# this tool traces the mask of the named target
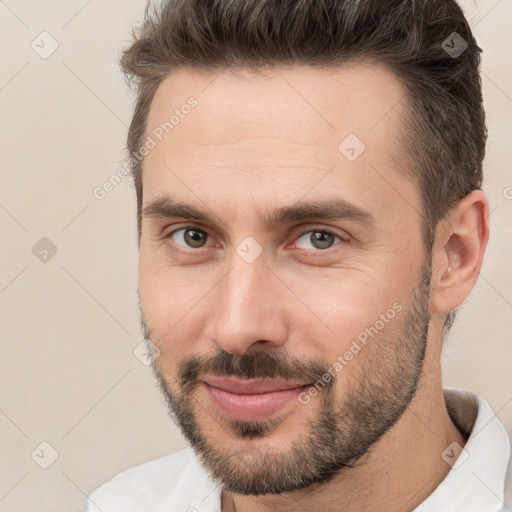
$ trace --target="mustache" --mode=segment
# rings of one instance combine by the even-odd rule
[[[279,353],[262,350],[246,354],[232,354],[221,349],[212,356],[202,356],[196,355],[188,357],[180,363],[177,376],[178,383],[183,390],[191,389],[201,375],[229,376],[241,379],[279,379],[312,383],[321,379],[328,371],[325,362],[318,359],[301,359],[293,358],[285,353]],[[325,387],[333,386],[334,382],[330,380]]]

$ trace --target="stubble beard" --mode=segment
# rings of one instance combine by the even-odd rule
[[[296,430],[301,433],[291,441],[286,450],[272,450],[265,446],[265,440],[283,421],[278,417],[263,421],[241,422],[218,418],[214,411],[202,415],[211,426],[217,420],[220,432],[226,432],[226,439],[222,446],[211,442],[205,434],[196,414],[201,409],[197,402],[197,376],[206,373],[243,378],[283,378],[297,381],[318,382],[330,367],[320,360],[301,361],[284,354],[266,351],[235,355],[223,351],[207,358],[193,356],[181,362],[177,377],[172,386],[167,382],[175,379],[154,363],[153,370],[168,407],[171,416],[212,478],[226,492],[245,495],[279,494],[304,489],[316,483],[326,483],[342,472],[356,466],[382,436],[400,419],[414,398],[423,369],[430,318],[428,307],[431,272],[429,266],[424,270],[420,285],[414,290],[412,302],[404,311],[403,316],[392,321],[402,323],[389,334],[389,326],[365,348],[364,364],[354,368],[350,376],[351,387],[345,390],[342,400],[336,396],[336,376],[324,386],[309,404],[297,406],[291,415],[298,415],[302,407],[315,407],[319,409],[314,419],[303,422]],[[151,333],[142,320],[144,333],[149,340]]]

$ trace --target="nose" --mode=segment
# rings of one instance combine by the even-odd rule
[[[232,354],[242,354],[263,348],[270,349],[277,349],[285,343],[287,335],[287,328],[284,309],[286,302],[282,289],[283,285],[267,265],[263,256],[254,262],[248,263],[235,254],[228,272],[211,297],[214,311],[210,321],[208,335],[220,348]]]

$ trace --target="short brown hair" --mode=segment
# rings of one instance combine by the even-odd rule
[[[149,0],[142,25],[133,31],[134,43],[122,54],[121,67],[130,83],[137,85],[137,102],[128,135],[128,151],[131,157],[136,154],[143,142],[150,105],[156,90],[164,78],[180,66],[213,72],[225,69],[259,69],[282,65],[335,66],[354,60],[367,60],[385,64],[397,75],[406,89],[408,113],[404,128],[403,152],[412,175],[419,187],[423,203],[423,231],[426,248],[430,254],[437,222],[465,196],[482,185],[482,166],[487,135],[479,70],[480,52],[467,21],[455,0],[161,0],[158,7]],[[137,196],[139,239],[141,230],[142,200],[142,161],[134,160],[133,173]],[[449,48],[464,50],[455,52]]]

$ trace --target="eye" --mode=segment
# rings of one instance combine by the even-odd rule
[[[343,241],[340,237],[329,231],[323,230],[312,230],[305,233],[300,237],[297,240],[294,245],[299,248],[308,250],[315,249],[323,250],[328,249],[333,245],[336,239]]]
[[[208,235],[205,231],[192,226],[187,226],[187,227],[176,230],[169,234],[168,237],[172,239],[176,244],[188,248],[197,249],[203,247],[208,239]]]
[[[336,240],[340,241],[344,241],[341,237],[328,230],[318,230],[310,230],[304,233],[295,241],[294,246],[300,249],[319,251],[326,250],[335,245]],[[201,229],[196,226],[186,226],[170,233],[167,237],[171,239],[175,244],[186,249],[199,249],[205,247],[209,238],[208,234],[205,230]]]

